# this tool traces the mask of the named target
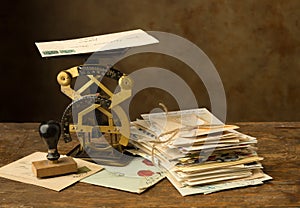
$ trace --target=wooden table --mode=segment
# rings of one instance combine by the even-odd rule
[[[236,189],[224,191],[207,195],[197,195],[182,197],[172,185],[165,179],[140,195],[92,185],[83,183],[78,183],[61,192],[57,192],[40,187],[0,178],[0,207],[98,207],[102,208],[107,207],[243,207],[247,206],[252,207],[272,206],[276,207],[285,206],[295,206],[300,207],[300,196],[299,191],[300,181],[299,164],[300,138],[300,122],[292,122],[252,123],[235,123],[240,126],[241,132],[257,137],[258,141],[258,154],[264,157],[263,165],[265,172],[275,178],[263,185]],[[34,123],[26,123],[22,124],[10,123],[2,123],[0,126],[0,167],[28,155],[36,151],[46,151],[45,147],[38,134],[37,130],[38,124]]]

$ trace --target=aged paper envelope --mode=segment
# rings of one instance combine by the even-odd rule
[[[263,184],[264,181],[273,179],[269,175],[262,173],[262,175],[258,178],[251,177],[244,179],[230,181],[226,182],[222,182],[218,184],[211,184],[202,186],[198,186],[190,187],[192,186],[180,187],[180,186],[176,180],[170,175],[172,174],[167,173],[167,177],[168,179],[175,187],[180,193],[183,196],[202,193],[207,194],[211,193],[228,189],[256,185]]]
[[[104,166],[106,169],[80,181],[83,182],[101,186],[122,190],[135,193],[140,193],[142,192],[151,186],[155,184],[165,177],[164,173],[158,168],[153,165],[150,161],[140,157],[135,157],[128,165],[124,167]]]
[[[35,161],[46,159],[47,153],[40,152],[36,152],[32,154],[18,160],[0,168],[0,176],[8,179],[15,180],[21,182],[35,185],[40,186],[57,191],[60,191],[65,188],[88,176],[89,176],[103,169],[103,167],[99,165],[75,158],[73,159],[76,161],[78,168],[78,173],[67,175],[49,178],[41,179],[35,177],[32,171],[31,164],[34,160]]]

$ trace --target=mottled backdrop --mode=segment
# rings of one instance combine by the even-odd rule
[[[70,100],[60,92],[56,79],[57,73],[63,69],[76,65],[84,63],[88,56],[76,56],[42,59],[34,45],[34,41],[45,41],[66,39],[117,32],[139,28],[148,31],[162,31],[176,34],[193,42],[207,54],[214,64],[220,75],[226,91],[228,112],[227,121],[299,121],[300,91],[299,77],[300,67],[300,0],[294,0],[113,0],[28,0],[24,1],[3,1],[0,9],[1,31],[0,64],[1,98],[0,121],[38,121],[52,119],[59,119],[65,107],[69,104]],[[122,61],[118,66],[123,71],[129,73],[139,68],[151,65],[167,68],[182,76],[193,89],[200,106],[210,108],[209,98],[201,81],[186,73],[189,68],[182,63],[169,57],[155,54],[141,54]],[[176,109],[176,104],[171,96],[158,89],[151,89],[139,93],[132,101],[130,110],[131,118],[137,117],[139,113],[148,111],[157,106],[157,101],[162,101],[171,109]]]

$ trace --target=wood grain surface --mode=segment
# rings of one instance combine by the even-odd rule
[[[273,177],[274,179],[262,185],[224,191],[207,195],[197,195],[182,197],[166,178],[156,185],[140,195],[92,185],[83,183],[78,183],[60,192],[57,192],[40,187],[9,180],[4,178],[0,178],[0,207],[98,207],[102,208],[111,207],[262,207],[266,206],[281,207],[300,207],[300,196],[299,192],[300,182],[300,176],[299,172],[300,162],[298,154],[300,149],[300,122],[290,122],[282,123],[278,122],[258,123],[234,123],[240,126],[240,131],[258,138],[258,154],[264,157],[263,164],[265,172]],[[37,131],[38,127],[38,123],[0,123],[0,167],[28,155],[36,151],[46,151],[46,148],[39,136]],[[68,151],[69,146],[61,142],[59,147],[61,152]]]

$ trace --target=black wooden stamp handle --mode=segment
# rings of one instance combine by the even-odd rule
[[[60,123],[59,123],[55,121],[51,120],[47,122],[42,122],[39,127],[39,131],[40,135],[44,141],[47,145],[48,148],[48,152],[47,159],[54,162],[58,160],[60,156],[59,152],[58,154],[57,146],[60,136],[61,132],[61,128]]]

